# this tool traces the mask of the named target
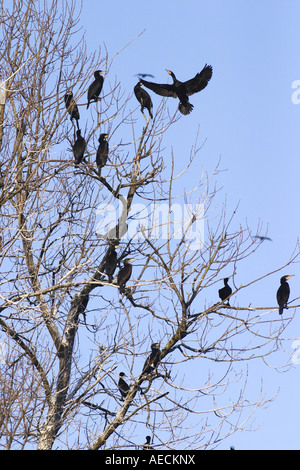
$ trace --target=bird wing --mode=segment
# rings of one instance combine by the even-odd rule
[[[154,75],[146,73],[141,73],[134,75],[137,76],[140,78],[144,78],[148,76],[152,78],[154,78]]]
[[[185,82],[184,83],[184,87],[185,85],[187,95],[189,96],[202,90],[206,87],[208,83],[212,76],[212,72],[213,70],[211,66],[209,65],[205,65],[201,72],[196,74],[195,77]]]
[[[149,89],[153,91],[157,94],[163,96],[176,98],[177,96],[175,91],[174,90],[174,86],[170,84],[159,84],[151,82],[141,79],[142,84],[145,86]]]

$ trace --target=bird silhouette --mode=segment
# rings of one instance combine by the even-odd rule
[[[142,88],[141,87],[142,82],[138,82],[135,86],[134,88],[134,92],[137,99],[141,105],[141,112],[143,113],[145,107],[148,110],[150,118],[153,119],[152,108],[153,110],[153,104],[150,96],[147,91]]]
[[[94,77],[95,79],[89,87],[88,89],[87,98],[88,102],[87,105],[87,109],[88,109],[91,102],[92,101],[96,102],[99,98],[99,96],[102,90],[104,81],[104,78],[102,77],[103,71],[99,70],[98,70],[94,72]]]
[[[218,293],[221,300],[224,301],[227,299],[227,305],[231,305],[229,303],[229,298],[232,293],[232,289],[231,288],[228,284],[228,282],[229,278],[225,278],[224,281],[224,287],[220,289],[219,289]]]
[[[283,309],[287,307],[287,303],[289,298],[290,292],[290,288],[288,282],[286,281],[294,275],[286,275],[280,278],[280,286],[277,291],[277,296],[276,294],[278,304],[279,306],[279,315],[283,314]]]
[[[198,73],[191,79],[184,82],[179,81],[171,70],[167,70],[173,79],[173,84],[159,84],[151,82],[141,79],[142,84],[159,95],[167,97],[179,98],[179,104],[178,108],[181,113],[185,115],[189,114],[193,109],[193,105],[189,101],[188,97],[203,90],[207,85],[212,76],[213,70],[211,66],[206,64],[200,73]]]

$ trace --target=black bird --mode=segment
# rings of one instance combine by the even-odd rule
[[[119,247],[118,246],[118,245],[114,246],[111,246],[110,249],[108,256],[107,256],[104,268],[106,274],[107,274],[109,282],[112,283],[113,277],[117,264],[117,254],[115,248]]]
[[[104,133],[102,133],[99,138],[98,140],[99,144],[96,156],[96,162],[98,169],[99,175],[101,175],[101,170],[105,165],[107,161],[108,155],[109,147],[108,143],[106,139],[107,139],[109,135]]]
[[[273,240],[269,237],[265,236],[256,235],[254,238],[258,239],[262,241],[266,240],[271,241]]]
[[[118,387],[122,397],[124,399],[126,398],[128,393],[130,389],[129,385],[126,382],[123,378],[125,375],[125,373],[124,372],[120,372],[119,376]]]
[[[148,76],[152,78],[155,78],[154,75],[146,73],[141,73],[134,75],[140,78],[144,78]]]
[[[103,71],[99,70],[98,70],[94,72],[95,81],[88,87],[87,100],[88,98],[87,109],[89,106],[91,101],[98,101],[98,98],[102,90],[104,79],[101,75],[102,73],[103,75]]]
[[[294,275],[287,275],[280,278],[280,286],[277,291],[277,300],[279,307],[279,312],[280,316],[283,312],[283,309],[287,307],[287,303],[289,298],[290,292],[290,288],[287,280]]]
[[[134,88],[134,92],[137,99],[141,105],[141,112],[143,113],[145,107],[148,110],[150,118],[153,119],[152,108],[153,110],[153,104],[150,96],[147,91],[142,88],[141,87],[142,83],[143,82],[139,81]]]
[[[77,124],[77,128],[79,131],[79,122],[80,116],[79,112],[78,107],[73,97],[73,93],[70,91],[69,91],[65,94],[64,99],[66,107],[66,108],[70,116],[71,122],[74,118],[76,120]]]
[[[151,440],[151,436],[146,436],[146,441],[144,445],[143,446],[143,450],[154,450],[152,446],[150,444]]]
[[[86,143],[85,139],[81,136],[81,131],[79,128],[76,133],[77,137],[77,138],[73,146],[72,145],[75,162],[75,166],[77,166],[82,162],[85,150],[86,150]]]
[[[159,343],[153,343],[151,346],[151,353],[146,360],[142,371],[142,375],[145,374],[149,374],[154,371],[157,367],[161,359],[161,352],[159,348]]]
[[[172,71],[168,70],[166,71],[173,77],[173,84],[159,84],[151,82],[141,79],[142,84],[153,91],[157,94],[163,96],[170,97],[179,98],[179,104],[178,108],[181,113],[185,115],[189,114],[193,110],[193,105],[189,101],[188,97],[204,89],[207,85],[212,76],[212,67],[206,64],[200,73],[197,73],[194,78],[184,82],[180,82]]]
[[[219,290],[219,296],[223,302],[225,300],[232,294],[232,290],[231,288],[228,284],[228,278],[225,278],[224,281],[224,287],[220,289]],[[229,305],[229,300],[228,298],[227,304]]]
[[[129,263],[135,259],[133,258],[128,258],[124,260],[124,265],[119,271],[117,277],[117,284],[119,287],[120,293],[124,292],[124,288],[132,273],[132,265]]]

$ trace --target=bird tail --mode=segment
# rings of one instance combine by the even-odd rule
[[[279,307],[279,315],[282,315],[284,307],[283,309],[283,307]]]
[[[186,115],[190,114],[193,109],[193,105],[192,104],[188,102],[184,104],[181,102],[180,101],[178,108],[180,112],[184,115]]]

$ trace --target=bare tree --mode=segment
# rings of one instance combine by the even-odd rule
[[[79,14],[75,2],[53,0],[48,2],[14,0],[8,8],[2,0],[1,35],[1,77],[5,98],[0,110],[1,174],[0,196],[1,220],[0,326],[3,357],[0,367],[0,445],[5,448],[82,449],[142,448],[147,434],[154,439],[154,448],[208,448],[238,430],[245,428],[258,406],[266,402],[261,389],[253,402],[247,400],[247,367],[241,372],[239,365],[259,358],[264,361],[282,345],[285,329],[293,317],[278,319],[276,306],[239,306],[237,294],[282,268],[276,267],[244,285],[235,285],[238,265],[252,255],[265,241],[253,238],[249,228],[231,229],[238,214],[227,215],[225,207],[211,218],[217,191],[218,168],[186,191],[180,189],[181,179],[192,172],[197,154],[203,150],[196,140],[185,168],[176,175],[173,154],[164,147],[164,140],[170,128],[183,117],[170,115],[163,99],[153,119],[144,119],[132,90],[124,91],[120,83],[109,81],[110,60],[104,47],[89,57],[79,26]],[[79,112],[78,126],[87,144],[82,162],[76,165],[73,154],[77,126],[63,98],[71,90]],[[86,110],[88,89],[96,70],[104,70],[104,85],[99,98]],[[99,172],[95,161],[100,133],[109,134],[109,151],[107,163]],[[116,277],[126,258],[134,258],[132,274],[123,289],[119,289]],[[233,291],[228,303],[217,296],[224,277],[228,277]],[[143,369],[153,343],[159,343],[160,354],[156,362]],[[118,388],[119,372],[124,372],[129,389],[123,396]],[[117,254],[115,273],[108,275],[106,271],[113,249]],[[292,264],[299,254],[298,246],[285,266]],[[224,392],[231,387],[234,391],[229,402]],[[186,376],[187,369],[195,372]]]

